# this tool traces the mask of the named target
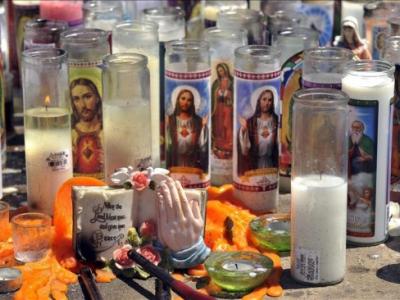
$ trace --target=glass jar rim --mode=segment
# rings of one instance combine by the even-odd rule
[[[69,27],[67,22],[60,20],[53,20],[38,18],[36,19],[32,19],[27,22],[26,21],[25,28],[23,29],[27,30],[28,29],[33,30],[38,28],[43,29],[47,28],[46,29],[52,32],[59,31],[64,31],[68,29]]]
[[[41,213],[29,212],[28,213],[24,213],[16,215],[11,219],[11,223],[17,225],[21,227],[28,228],[39,228],[51,226],[51,218],[49,215]],[[41,219],[45,221],[45,223],[37,225],[27,225],[19,223],[18,220],[24,217],[35,217],[39,219]]]
[[[111,54],[106,56],[103,60],[104,65],[107,67],[111,66],[114,67],[125,69],[132,68],[142,68],[147,66],[148,60],[146,56],[141,54],[135,53],[114,53],[116,54]]]
[[[306,106],[311,106],[316,108],[325,109],[339,107],[339,105],[345,105],[346,107],[349,100],[349,98],[347,94],[340,90],[329,88],[309,88],[307,89],[301,89],[297,91],[293,94],[294,104],[299,103]]]
[[[242,46],[235,49],[235,57],[244,58],[254,57],[256,58],[277,59],[279,59],[280,55],[280,53],[276,47],[265,45],[245,45],[247,46]]]
[[[344,70],[344,75],[353,75],[365,77],[390,76],[393,76],[395,69],[394,65],[387,61],[383,60],[359,60],[357,61],[350,61],[346,63]]]
[[[114,25],[114,29],[121,30],[125,32],[137,32],[139,31],[145,33],[154,33],[157,37],[158,39],[158,29],[159,25],[155,22],[146,20],[130,20],[128,21],[124,21],[118,22]]]
[[[181,8],[177,7],[173,7],[167,6],[169,7],[160,7],[148,8],[143,10],[143,14],[148,17],[150,17],[156,19],[166,19],[179,17],[180,18],[184,18],[185,15],[183,10]]]
[[[59,48],[52,48],[41,47],[37,48],[33,48],[25,50],[22,53],[23,62],[31,64],[41,64],[45,63],[50,64],[58,64],[62,63],[67,60],[67,51],[63,49]]]
[[[86,2],[83,6],[83,10],[85,10],[89,12],[90,13],[95,13],[102,14],[111,13],[121,9],[121,6],[119,2],[108,1],[106,2],[97,3],[94,1],[88,1],[90,2]]]
[[[243,38],[247,38],[247,33],[249,32],[245,29],[222,28],[216,27],[211,27],[209,28],[208,28],[204,31],[203,36],[205,40],[229,36],[229,38],[236,39]]]
[[[319,39],[319,33],[316,31],[310,28],[304,27],[286,27],[288,28],[283,28],[278,34],[278,39],[281,37],[299,37],[305,40],[305,39],[314,38],[317,40]]]
[[[70,29],[61,33],[61,37],[60,38],[63,44],[67,43],[72,45],[76,45],[88,47],[89,46],[94,47],[100,44],[104,43],[108,43],[108,33],[104,30],[93,28],[86,28],[82,29]]]
[[[349,60],[353,59],[354,55],[352,51],[348,49],[340,47],[314,47],[316,48],[312,48],[304,50],[304,60],[305,60],[309,58],[315,60],[328,61],[326,60],[333,61],[346,62],[345,58],[346,59]]]
[[[194,52],[209,51],[209,44],[207,41],[201,40],[190,39],[186,39],[184,40],[176,40],[168,42],[165,45],[167,51],[171,50],[175,52]]]
[[[233,9],[221,10],[218,14],[218,19],[219,21],[221,17],[226,18],[231,21],[234,21],[240,19],[247,22],[253,20],[256,22],[260,21],[263,17],[264,16],[262,12],[256,10],[244,8],[237,8]]]

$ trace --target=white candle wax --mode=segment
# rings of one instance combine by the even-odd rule
[[[342,280],[345,272],[346,252],[346,214],[347,192],[347,184],[342,178],[328,175],[314,175],[294,178],[291,183],[292,196],[291,209],[291,273],[294,278],[300,281],[317,284],[338,282]]]
[[[105,159],[105,174],[108,181],[110,176],[116,169],[130,165],[137,167],[140,162],[151,157],[151,134],[150,111],[150,103],[145,100],[138,99],[135,101],[129,101],[115,100],[103,103],[104,149]]]
[[[72,159],[71,142],[70,119],[70,114],[67,109],[59,108],[35,108],[25,111],[25,147],[26,163],[27,185],[28,203],[34,209],[52,215],[53,211],[53,201],[60,186],[68,179],[72,177]]]
[[[371,216],[367,216],[369,221],[354,212],[354,210],[359,210],[357,206],[348,212],[348,223],[354,225],[353,229],[361,234],[369,225],[373,224],[373,219],[375,219],[375,224],[373,230],[374,233],[372,237],[353,236],[348,235],[348,240],[357,243],[375,243],[382,242],[385,238],[387,234],[388,212],[388,188],[390,177],[389,178],[390,148],[391,135],[390,122],[392,118],[391,111],[390,102],[394,94],[394,80],[377,72],[370,71],[359,73],[351,73],[345,76],[342,81],[342,90],[348,94],[350,99],[373,101],[378,101],[379,105],[378,111],[377,136],[377,145],[375,156],[377,168],[376,169],[376,181],[367,182],[363,185],[374,185],[375,195],[375,206],[370,208],[376,212]],[[363,181],[360,174],[349,179],[349,196],[351,191],[361,193],[362,186],[358,183]],[[354,118],[352,116],[352,106],[350,106],[350,127]],[[366,126],[373,127],[373,124],[366,124]],[[358,76],[363,73],[365,76]],[[366,215],[362,210],[361,214]],[[354,226],[359,227],[357,230]],[[362,205],[361,201],[357,201]]]

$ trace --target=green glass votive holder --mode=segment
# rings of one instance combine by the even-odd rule
[[[290,214],[267,214],[254,219],[250,222],[251,240],[255,245],[263,250],[270,250],[279,252],[281,254],[286,254],[290,252]]]
[[[270,274],[273,267],[273,263],[271,259],[265,256],[254,252],[237,251],[233,252],[213,252],[204,263],[209,275],[215,284],[219,286],[226,291],[233,292],[250,291],[264,283],[264,282]]]

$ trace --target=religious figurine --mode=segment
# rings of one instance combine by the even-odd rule
[[[356,18],[352,16],[348,16],[342,20],[342,26],[341,24],[342,31],[340,37],[336,37],[334,44],[334,46],[341,47],[349,49],[360,59],[366,59],[371,60],[372,58],[371,54],[365,41],[360,38],[358,22]]]

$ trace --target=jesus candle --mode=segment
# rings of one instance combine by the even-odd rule
[[[68,77],[66,59],[66,51],[59,49],[42,48],[23,51],[23,66],[22,70],[23,88],[26,166],[28,203],[32,209],[49,214],[53,213],[53,201],[57,191],[62,184],[72,176],[72,161],[69,102],[67,98],[68,92]]]
[[[235,196],[248,208],[257,212],[276,212],[278,205],[278,176],[279,152],[278,135],[280,107],[279,103],[281,87],[279,53],[273,47],[252,45],[239,47],[235,50],[234,91],[234,96],[237,101],[234,102],[234,117],[233,176]]]
[[[348,98],[343,92],[332,89],[305,89],[295,92],[294,97],[293,120],[293,163],[291,187],[292,192],[291,211],[291,275],[297,281],[312,285],[330,285],[342,281],[345,273],[346,239],[347,170],[347,104]]]
[[[353,243],[367,245],[383,242],[387,237],[389,195],[391,151],[391,146],[393,111],[394,81],[394,66],[388,62],[380,61],[366,61],[351,62],[347,66],[347,70],[342,82],[342,90],[348,94],[350,98],[349,107],[350,105],[349,128],[350,135],[349,142],[349,181],[347,229],[347,240]]]

